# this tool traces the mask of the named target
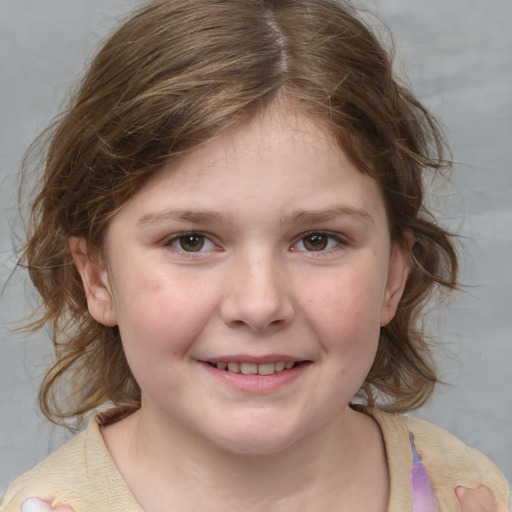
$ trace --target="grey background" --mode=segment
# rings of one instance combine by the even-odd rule
[[[512,2],[508,0],[432,0],[428,2],[399,0],[361,0],[357,3],[379,13],[394,33],[399,70],[406,70],[414,91],[444,123],[457,162],[451,183],[437,184],[435,206],[441,210],[440,220],[463,235],[464,249],[463,280],[470,285],[457,299],[428,314],[427,322],[435,340],[439,340],[438,359],[445,385],[439,386],[433,399],[415,414],[442,426],[489,455],[512,481],[512,276],[511,268],[512,240]],[[16,208],[17,170],[24,150],[63,104],[69,88],[93,50],[117,19],[142,2],[129,0],[0,0],[0,286],[15,267],[11,226],[19,224]],[[37,410],[38,384],[51,358],[51,346],[44,331],[29,337],[12,332],[13,322],[27,313],[35,298],[22,272],[14,275],[0,300],[0,496],[14,477],[28,469],[71,435],[48,424]]]

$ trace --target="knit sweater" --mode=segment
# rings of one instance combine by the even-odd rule
[[[401,415],[394,415],[375,410],[367,411],[378,423],[384,439],[390,480],[390,487],[388,512],[459,512],[459,504],[454,491],[459,486],[475,489],[483,485],[491,490],[496,500],[498,512],[508,512],[509,489],[505,478],[498,468],[483,454],[468,446],[445,430],[420,420]],[[34,468],[18,478],[8,489],[0,508],[1,512],[143,512],[142,507],[136,501],[115,465],[104,443],[97,420],[93,419],[85,430],[72,439]]]

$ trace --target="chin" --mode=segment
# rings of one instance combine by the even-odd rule
[[[232,438],[224,442],[216,443],[218,446],[226,451],[237,455],[256,456],[273,455],[281,452],[292,446],[295,441],[272,437],[270,439],[268,435],[259,437],[254,436],[249,439],[245,436],[241,439],[234,439]]]
[[[211,435],[210,440],[220,448],[231,453],[241,455],[272,455],[283,451],[291,446],[302,437],[299,433],[287,430],[281,422],[280,426],[264,424],[247,426],[248,425],[236,426],[231,425],[229,429],[220,436]]]

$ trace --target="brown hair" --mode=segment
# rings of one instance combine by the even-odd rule
[[[358,18],[351,7],[331,0],[169,0],[153,3],[136,13],[111,36],[92,62],[68,108],[55,123],[46,155],[44,177],[31,211],[31,229],[20,263],[28,267],[30,276],[43,301],[43,312],[33,324],[35,328],[50,324],[58,361],[44,379],[40,396],[42,411],[52,420],[81,415],[109,401],[128,414],[140,406],[140,390],[127,365],[117,328],[100,325],[89,315],[83,288],[68,246],[69,236],[84,236],[91,247],[101,249],[108,222],[158,168],[255,115],[280,96],[325,123],[358,168],[378,180],[386,198],[392,235],[396,243],[402,243],[405,230],[413,233],[416,241],[411,251],[412,270],[395,319],[381,329],[379,353],[359,394],[369,405],[402,412],[419,406],[429,397],[437,380],[429,346],[418,324],[419,314],[435,288],[456,288],[457,257],[449,234],[438,226],[424,205],[423,172],[449,167],[443,156],[444,139],[430,113],[393,76],[391,59],[366,24]],[[59,402],[58,383],[66,381],[68,402]]]

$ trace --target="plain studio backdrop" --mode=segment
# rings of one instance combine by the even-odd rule
[[[414,414],[442,426],[491,457],[512,481],[512,50],[512,2],[508,0],[429,0],[360,0],[356,3],[379,14],[390,27],[395,39],[398,72],[405,70],[416,95],[443,121],[456,163],[451,184],[436,185],[441,222],[458,232],[464,245],[463,280],[469,286],[450,303],[427,315],[427,325],[439,345],[438,362],[445,385],[440,385],[430,402]],[[12,224],[20,228],[17,211],[17,175],[21,158],[28,145],[62,107],[70,89],[96,47],[120,17],[144,2],[129,0],[0,0],[0,286],[6,281],[16,265]],[[29,337],[12,332],[13,322],[27,314],[35,298],[23,272],[17,271],[0,299],[0,497],[14,477],[37,463],[72,434],[52,427],[37,409],[38,386],[53,352],[47,334],[43,331]]]

